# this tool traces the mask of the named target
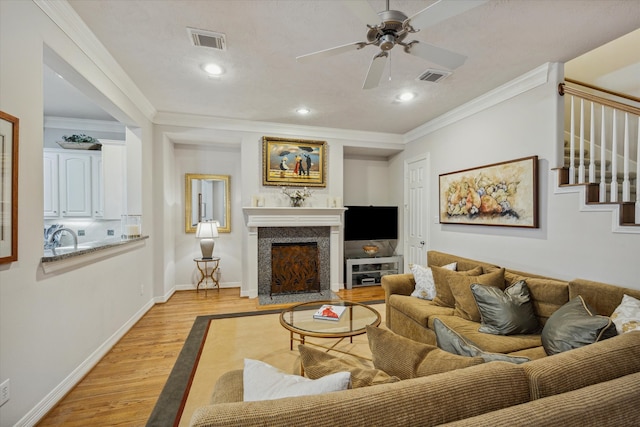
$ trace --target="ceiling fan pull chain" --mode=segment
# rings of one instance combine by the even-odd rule
[[[391,72],[392,56],[390,52],[389,55],[389,70],[388,81],[391,81]]]

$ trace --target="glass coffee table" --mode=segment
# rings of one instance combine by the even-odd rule
[[[378,326],[381,321],[381,316],[376,310],[366,305],[354,302],[342,300],[333,300],[331,301],[319,301],[300,303],[284,309],[280,315],[280,322],[283,327],[290,331],[290,350],[293,350],[293,342],[297,341],[303,344],[308,344],[323,348],[329,351],[335,351],[347,354],[351,354],[335,347],[347,337],[353,343],[353,337],[366,333],[366,326]],[[338,320],[315,319],[314,315],[319,308],[325,304],[337,306],[344,306],[345,310]],[[305,341],[306,337],[327,338],[339,339],[331,347]]]

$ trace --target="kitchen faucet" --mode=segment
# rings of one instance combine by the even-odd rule
[[[61,232],[66,231],[72,236],[74,244],[74,250],[77,249],[78,244],[78,240],[77,235],[74,231],[68,228],[60,228],[56,230],[49,236],[49,242],[53,244],[56,235]],[[55,245],[56,244],[52,245],[52,250],[55,255]]]

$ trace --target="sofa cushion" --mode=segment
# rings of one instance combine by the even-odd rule
[[[563,305],[569,301],[569,289],[567,281],[562,281],[550,278],[538,277],[540,276],[533,277],[523,274],[517,273],[507,270],[505,273],[505,281],[508,286],[521,280],[525,280],[529,289],[535,312],[542,326],[550,316]]]
[[[533,334],[511,335],[507,336],[482,333],[478,331],[480,324],[455,316],[430,316],[428,324],[430,329],[434,329],[433,321],[438,318],[450,328],[454,330],[466,340],[482,350],[488,352],[508,354],[522,350],[541,346],[540,334]]]
[[[484,362],[482,358],[466,357],[450,354],[434,346],[417,342],[380,328],[368,326],[367,333],[369,344],[372,354],[373,363],[376,368],[382,370],[388,374],[403,379],[408,379],[436,374],[480,364]]]
[[[268,364],[257,360],[245,359],[244,364],[243,382],[244,402],[277,399],[286,397],[303,396],[319,394],[347,389],[350,383],[350,372],[341,372],[329,375],[316,380],[312,380],[298,375],[287,374]]]
[[[214,388],[210,401],[211,404],[238,402],[243,402],[243,369],[238,369],[229,371],[220,376],[216,382]]]
[[[634,331],[586,346],[533,361],[522,365],[529,378],[531,399],[536,399],[577,389],[637,372],[640,372],[640,331]]]
[[[621,303],[622,299],[625,294],[635,298],[640,299],[640,289],[633,289],[592,281],[581,279],[576,279],[569,282],[569,298],[572,299],[579,295],[583,298],[586,303],[594,310],[594,314],[606,316],[610,316],[618,305]]]
[[[306,376],[311,379],[318,379],[339,372],[350,372],[351,376],[351,388],[356,388],[399,381],[401,379],[389,375],[381,370],[364,366],[352,359],[343,357],[337,357],[325,351],[318,350],[307,345],[298,345],[300,359]]]
[[[640,411],[636,410],[637,404],[637,391],[640,384],[640,372],[620,378],[593,385],[556,396],[536,400],[523,404],[512,406],[504,409],[441,425],[448,427],[467,427],[488,426],[497,427],[530,426],[636,426],[640,425]]]
[[[611,316],[611,318],[616,327],[618,334],[626,333],[635,330],[640,330],[640,300],[637,299],[625,294],[620,305],[616,308]]]
[[[455,272],[441,267],[432,266],[432,270],[436,291],[436,296],[433,301],[436,305],[454,308],[455,304],[455,300],[448,283],[448,278],[459,275],[464,276],[476,276],[481,275],[483,271],[481,265],[470,270],[459,271]],[[461,268],[459,264],[457,268]]]
[[[451,276],[447,278],[450,289],[455,301],[455,312],[454,314],[468,320],[476,322],[480,322],[480,314],[471,289],[471,284],[480,284],[495,287],[501,291],[504,289],[504,268],[500,268],[491,272],[477,276]]]
[[[454,331],[449,328],[440,320],[436,318],[434,321],[434,325],[438,347],[448,352],[462,356],[473,357],[480,357],[486,362],[497,361],[501,361],[513,363],[523,363],[531,360],[525,357],[516,357],[498,353],[485,352],[468,342]]]
[[[436,295],[435,285],[431,268],[413,264],[410,269],[414,277],[415,284],[415,288],[411,295],[411,296],[432,301]],[[457,263],[454,262],[441,267],[454,271],[456,270]]]
[[[435,305],[434,302],[402,295],[391,295],[387,303],[392,307],[396,308],[415,321],[424,327],[428,326],[427,325],[428,318],[433,315],[453,315],[453,309],[448,307],[443,307]]]
[[[543,346],[548,355],[552,355],[583,346],[612,337],[617,334],[615,326],[609,317],[594,314],[593,309],[587,305],[581,296],[577,296],[554,313],[547,321],[543,329],[541,337]]]
[[[471,291],[476,302],[481,318],[480,332],[498,335],[525,334],[540,332],[540,325],[535,314],[526,282],[521,280],[508,287],[503,293],[498,287],[475,284],[471,284]]]

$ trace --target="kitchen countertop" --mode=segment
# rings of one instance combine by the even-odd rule
[[[76,249],[72,246],[68,246],[56,248],[55,252],[50,249],[46,249],[41,260],[42,264],[65,260],[76,257],[89,254],[94,254],[108,249],[120,247],[128,245],[148,239],[150,236],[141,236],[141,237],[129,239],[110,239],[99,241],[83,243],[79,243]]]

